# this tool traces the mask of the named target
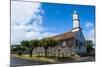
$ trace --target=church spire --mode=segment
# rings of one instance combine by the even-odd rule
[[[76,10],[74,10],[73,17],[73,28],[72,32],[82,30],[80,26],[79,14],[78,14]]]

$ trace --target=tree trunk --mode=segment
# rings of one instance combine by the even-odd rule
[[[32,51],[30,49],[30,57],[32,57]]]
[[[40,46],[38,49],[38,55],[40,58]]]
[[[47,48],[45,48],[45,56],[47,59]]]
[[[58,50],[58,59],[60,55],[60,50]]]
[[[30,51],[30,57],[32,57],[32,52],[34,48],[33,47]]]

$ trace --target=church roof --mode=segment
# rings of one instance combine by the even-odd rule
[[[65,32],[65,33],[54,36],[50,37],[53,38],[56,40],[62,40],[74,38],[76,33],[78,32],[73,32],[69,31],[71,32]]]

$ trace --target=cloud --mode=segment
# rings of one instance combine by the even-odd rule
[[[87,36],[87,40],[92,40],[94,44],[95,42],[95,30],[93,28],[88,32]]]
[[[24,40],[38,39],[52,35],[56,34],[54,33],[47,31],[51,29],[46,27],[45,27],[42,25],[43,21],[43,14],[45,14],[45,12],[46,11],[42,10],[41,5],[40,3],[23,2],[19,2],[13,1],[11,3],[11,44],[20,44],[21,41]]]
[[[85,28],[89,28],[93,27],[93,24],[89,22],[87,22],[85,26],[87,27]]]
[[[11,17],[13,21],[16,21],[16,23],[20,23],[21,21],[21,24],[27,24],[30,20],[32,16],[34,19],[38,16],[34,13],[38,13],[41,11],[39,10],[41,5],[40,3],[36,3],[24,2],[20,2],[12,1],[11,4],[11,14],[12,16]]]
[[[87,40],[92,40],[94,44],[95,42],[95,29],[93,23],[89,22],[87,22],[86,25],[85,25],[87,30],[86,37]]]

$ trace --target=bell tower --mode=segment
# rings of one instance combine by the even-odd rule
[[[72,32],[77,31],[83,30],[82,29],[80,26],[80,24],[79,15],[76,10],[74,10],[73,17],[73,27]]]

